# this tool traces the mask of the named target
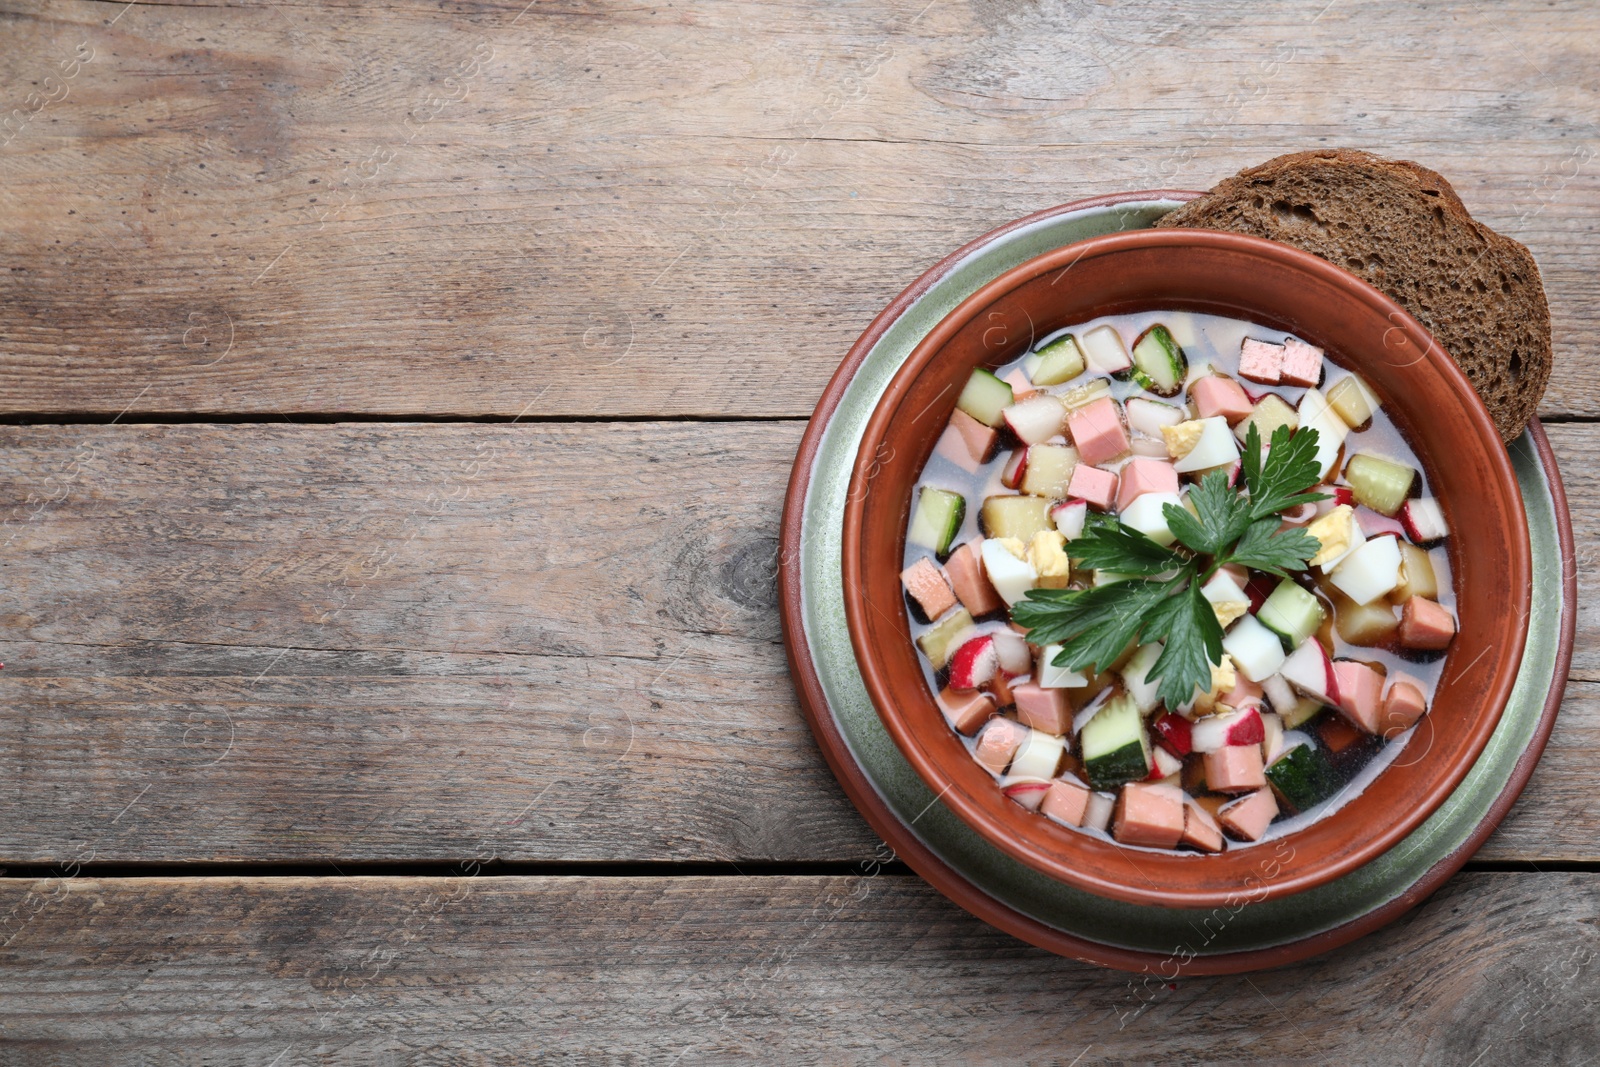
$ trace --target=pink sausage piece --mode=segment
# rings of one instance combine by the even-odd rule
[[[1381,708],[1384,677],[1371,667],[1359,662],[1340,660],[1332,664],[1339,691],[1339,708],[1352,723],[1369,734],[1380,733],[1379,718]]]
[[[1066,688],[1045,688],[1031,682],[1014,686],[1011,692],[1015,702],[1017,717],[1024,724],[1038,730],[1058,737],[1068,733],[1073,719],[1073,713],[1068,700]]]
[[[1241,377],[1263,384],[1277,384],[1280,380],[1285,351],[1284,346],[1252,339],[1247,339],[1242,342],[1239,369]]]
[[[981,464],[988,459],[994,448],[998,439],[998,430],[985,425],[958,408],[951,417],[950,424],[962,438],[972,459]]]
[[[995,718],[988,721],[979,734],[973,755],[978,762],[996,774],[1003,773],[1028,735],[1028,729],[1016,721],[1005,718]]]
[[[1280,381],[1294,386],[1313,387],[1320,382],[1324,355],[1323,350],[1295,339],[1291,339],[1286,342],[1280,370]]]
[[[1400,642],[1407,648],[1427,650],[1441,650],[1448,646],[1456,631],[1455,620],[1448,610],[1432,600],[1419,596],[1412,596],[1404,604],[1399,630]]]
[[[1278,805],[1270,789],[1261,789],[1229,804],[1219,811],[1218,819],[1223,829],[1233,836],[1242,840],[1253,841],[1260,839],[1278,813]]]
[[[1136,498],[1149,493],[1177,493],[1179,488],[1178,475],[1171,463],[1148,457],[1135,457],[1122,468],[1117,496],[1118,511],[1125,510]]]
[[[906,590],[917,602],[930,620],[937,619],[957,603],[955,593],[943,569],[930,558],[924,557],[901,573],[901,580]]]
[[[1172,848],[1181,838],[1185,825],[1185,820],[1182,791],[1171,786],[1156,784],[1131,783],[1124,786],[1116,803],[1112,833],[1119,842],[1153,847]]]
[[[1231,426],[1250,414],[1253,406],[1247,395],[1237,381],[1213,375],[1198,379],[1190,389],[1190,398],[1195,403],[1200,419],[1223,416]]]
[[[1196,848],[1202,851],[1215,853],[1223,850],[1225,846],[1222,832],[1215,818],[1191,799],[1186,798],[1184,803],[1185,811],[1185,824],[1180,843]]]
[[[1130,450],[1129,439],[1122,423],[1116,402],[1111,397],[1102,397],[1069,413],[1068,424],[1073,443],[1077,448],[1082,462],[1095,466],[1118,458]]]
[[[1118,474],[1080,462],[1073,470],[1068,488],[1068,497],[1084,499],[1089,505],[1101,510],[1109,509],[1116,496],[1118,483]]]
[[[1237,709],[1249,706],[1261,706],[1266,702],[1262,686],[1245,678],[1240,674],[1234,687],[1219,697],[1218,702]]]
[[[1080,784],[1059,779],[1052,781],[1039,809],[1045,815],[1072,826],[1082,826],[1091,790]]]
[[[1427,711],[1426,697],[1420,685],[1413,680],[1398,675],[1390,684],[1378,724],[1384,737],[1390,737],[1414,725]]]
[[[1204,765],[1207,787],[1213,791],[1233,793],[1262,789],[1266,784],[1260,744],[1245,745],[1229,745],[1204,755]]]
[[[946,569],[947,575],[954,592],[968,612],[976,617],[999,609],[1005,604],[985,575],[979,553],[981,538],[956,548],[947,562]]]
[[[996,705],[993,697],[982,691],[956,691],[946,688],[939,693],[938,702],[952,727],[965,736],[970,736],[986,721],[996,713]]]

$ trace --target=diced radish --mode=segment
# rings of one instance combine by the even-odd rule
[[[1109,829],[1115,808],[1116,795],[1096,792],[1089,795],[1081,825],[1104,832]]]
[[[1400,519],[1408,535],[1414,542],[1425,543],[1439,540],[1448,535],[1448,528],[1441,509],[1436,499],[1429,497],[1408,499],[1400,511]]]
[[[999,540],[991,538],[983,540],[980,551],[986,574],[991,584],[1008,605],[1012,605],[1024,597],[1037,581],[1038,574],[1032,565],[1012,554]]]
[[[1050,511],[1050,516],[1058,531],[1069,541],[1074,540],[1082,536],[1087,514],[1087,501],[1080,499],[1072,499],[1053,506]]]
[[[1283,678],[1281,674],[1274,674],[1262,682],[1262,687],[1267,698],[1276,713],[1285,715],[1291,712],[1299,702],[1299,698],[1288,681]]]
[[[1139,531],[1161,546],[1169,545],[1176,539],[1168,527],[1164,512],[1165,505],[1183,506],[1181,498],[1175,493],[1148,493],[1134,500],[1119,517],[1122,524]]]
[[[1123,667],[1121,672],[1125,689],[1143,714],[1153,710],[1159,702],[1157,694],[1160,679],[1148,680],[1148,673],[1159,657],[1164,646],[1158,642],[1141,646]]]
[[[1066,412],[1057,398],[1051,395],[1037,394],[1005,408],[1002,414],[1006,424],[1018,439],[1028,444],[1040,444],[1061,433],[1064,425]]]
[[[1135,435],[1130,442],[1130,450],[1134,456],[1166,460],[1170,457],[1166,444],[1162,441]]]
[[[998,660],[999,668],[1011,677],[1029,673],[1032,668],[1032,659],[1026,640],[1017,633],[1007,630],[1000,630],[991,635]]]
[[[950,687],[957,690],[974,690],[989,682],[999,668],[999,656],[996,650],[993,635],[986,634],[974,637],[958,647],[950,659]]]
[[[1181,772],[1183,765],[1182,760],[1159,746],[1153,749],[1152,754],[1154,766],[1148,781],[1159,781]]]
[[[1065,739],[1030,728],[1011,764],[1010,774],[1014,776],[1047,780],[1054,777],[1065,750]]]
[[[1405,535],[1407,530],[1399,519],[1387,517],[1365,507],[1359,506],[1354,511],[1355,519],[1365,540],[1386,535]]]
[[[1014,774],[1002,780],[1001,787],[1003,794],[1020,804],[1029,811],[1037,811],[1050,788],[1050,782],[1030,778],[1019,779]]]
[[[1018,488],[1025,472],[1028,449],[1025,447],[1014,451],[1002,469],[1001,484],[1006,488],[1014,490]]]
[[[1330,706],[1338,706],[1340,693],[1332,662],[1327,653],[1314,635],[1305,641],[1283,662],[1280,672],[1283,678],[1301,692]]]
[[[1398,585],[1401,554],[1397,539],[1393,536],[1382,536],[1368,541],[1345,558],[1328,576],[1331,583],[1358,605],[1365,605],[1388,593]]]
[[[1239,449],[1226,419],[1221,416],[1200,420],[1203,427],[1200,438],[1188,452],[1174,463],[1174,469],[1179,473],[1187,473],[1234,463],[1239,457]]]
[[[1202,594],[1210,603],[1248,603],[1248,597],[1235,580],[1233,576],[1225,571],[1219,570],[1202,588]]]
[[[1191,733],[1193,751],[1204,753],[1213,752],[1228,746],[1257,745],[1264,739],[1264,728],[1259,710],[1255,707],[1251,707],[1221,715],[1203,718],[1193,723]]]
[[[1343,486],[1332,487],[1332,501],[1335,506],[1355,506],[1354,492],[1351,488]]]
[[[1250,603],[1251,612],[1257,612],[1275,589],[1277,580],[1267,574],[1256,574],[1250,578],[1244,587],[1244,591]]]
[[[1132,360],[1119,332],[1111,325],[1102,325],[1084,334],[1080,340],[1080,345],[1091,368],[1109,374],[1115,374],[1132,367]]]
[[[1252,681],[1261,682],[1280,670],[1286,660],[1280,637],[1252,615],[1245,615],[1224,635],[1223,646],[1243,675]]]
[[[1180,758],[1194,751],[1192,737],[1192,725],[1189,720],[1170,712],[1166,712],[1156,718],[1152,725],[1157,745]]]
[[[1162,441],[1161,426],[1175,426],[1187,419],[1187,414],[1182,408],[1141,397],[1136,397],[1128,400],[1125,406],[1125,413],[1130,428],[1147,437]],[[1166,456],[1164,445],[1160,455]]]
[[[1261,745],[1264,763],[1270,764],[1282,750],[1284,733],[1281,716],[1271,713],[1262,714],[1262,720],[1264,735]]]
[[[1299,425],[1301,429],[1310,428],[1317,430],[1318,436],[1316,459],[1319,467],[1319,476],[1325,478],[1333,468],[1345,439],[1349,433],[1349,426],[1331,407],[1322,393],[1311,387],[1303,396],[1298,409]]]
[[[1088,686],[1088,679],[1082,672],[1056,666],[1053,661],[1063,651],[1063,646],[1059,644],[1045,645],[1040,651],[1035,679],[1040,688],[1052,689],[1065,688],[1084,688]]]

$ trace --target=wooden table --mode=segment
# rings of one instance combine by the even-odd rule
[[[1600,1039],[1600,617],[1586,599],[1562,719],[1526,795],[1467,871],[1406,920],[1319,960],[1257,976],[1147,983],[1046,955],[973,920],[888,857],[829,775],[798,712],[784,664],[772,582],[777,520],[792,453],[823,383],[874,312],[944,252],[1009,218],[1070,199],[1130,188],[1196,187],[1287,150],[1343,143],[1419,160],[1449,176],[1477,216],[1531,246],[1550,292],[1559,364],[1542,409],[1571,493],[1584,596],[1599,576],[1600,337],[1594,246],[1600,222],[1600,11],[1585,3],[1417,5],[1381,0],[1204,3],[662,3],[140,3],[0,2],[0,476],[4,488],[0,596],[0,1061],[272,1064],[770,1061],[1587,1063]]]

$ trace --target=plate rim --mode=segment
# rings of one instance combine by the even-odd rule
[[[990,230],[936,262],[879,312],[851,347],[826,386],[797,449],[781,517],[778,571],[781,617],[786,655],[803,714],[836,780],[871,827],[920,876],[941,893],[977,917],[1038,947],[1085,962],[1136,972],[1173,961],[1169,955],[1096,942],[1059,929],[1020,912],[985,891],[935,853],[899,818],[855,759],[828,704],[804,631],[800,555],[805,507],[817,452],[845,391],[877,342],[923,294],[968,256],[1011,232],[1061,215],[1134,202],[1187,201],[1203,194],[1186,190],[1141,190],[1090,197],[1043,209]],[[1358,917],[1303,938],[1261,948],[1195,956],[1179,966],[1182,974],[1226,974],[1282,965],[1328,951],[1387,924],[1421,902],[1453,875],[1493,832],[1520,795],[1545,748],[1564,694],[1575,632],[1576,577],[1571,526],[1563,483],[1542,424],[1536,419],[1529,423],[1529,437],[1548,486],[1561,555],[1562,616],[1552,682],[1530,742],[1516,760],[1507,781],[1471,834],[1399,894]]]

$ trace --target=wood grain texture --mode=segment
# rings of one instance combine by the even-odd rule
[[[1587,3],[1439,6],[1380,0],[1131,4],[878,2],[813,10],[736,0],[663,7],[474,3],[192,5],[5,1],[0,14],[7,46],[0,58],[0,260],[0,413],[330,412],[567,415],[806,415],[849,343],[891,297],[949,250],[1011,218],[1071,199],[1131,188],[1197,187],[1291,149],[1342,143],[1418,160],[1448,176],[1479,218],[1532,248],[1550,291],[1558,362],[1545,413],[1600,415],[1600,296],[1590,255],[1600,223],[1600,90],[1581,74],[1600,61],[1600,10]]]
[[[0,517],[0,862],[464,860],[862,860],[878,845],[825,768],[792,697],[774,606],[774,551],[780,499],[802,427],[796,423],[544,425],[271,425],[67,426],[0,429],[0,499],[23,502]],[[1483,857],[1532,860],[1598,860],[1593,769],[1600,754],[1597,618],[1583,616],[1573,683],[1550,748],[1529,789]],[[1596,544],[1600,426],[1560,425],[1550,431],[1570,479],[1579,545]],[[1600,573],[1588,554],[1581,560],[1587,600]]]
[[[865,875],[841,878],[184,880],[0,883],[0,910],[13,927],[0,954],[0,1027],[8,1064],[103,1062],[240,1064],[639,1063],[1004,1063],[1100,1065],[1160,1063],[1459,1065],[1480,1062],[1583,1064],[1600,1038],[1600,878],[1591,874],[1481,874],[1460,876],[1410,917],[1325,957],[1253,976],[1177,979],[1109,972],[1043,953],[976,921],[914,878]]]

